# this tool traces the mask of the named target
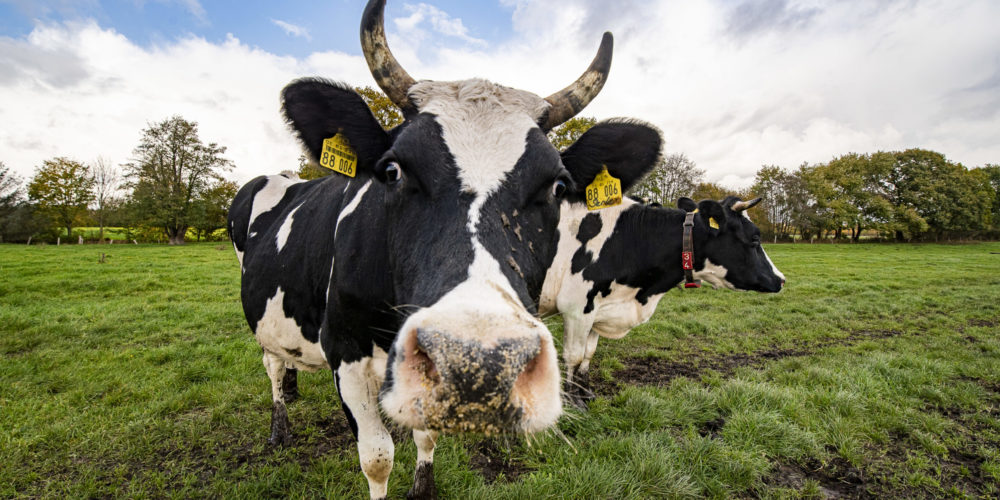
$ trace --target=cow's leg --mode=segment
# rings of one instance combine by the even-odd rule
[[[580,366],[583,362],[586,354],[586,345],[593,319],[589,315],[581,317],[564,317],[563,355],[566,366],[566,376],[564,384],[564,390],[570,403],[580,408],[586,408],[584,400],[585,391],[583,391],[577,380],[577,373]]]
[[[299,395],[297,381],[297,369],[289,367],[286,367],[285,375],[282,384],[282,390],[285,403],[289,404],[298,399]]]
[[[434,449],[438,433],[430,430],[426,431],[413,430],[413,436],[417,451],[417,462],[413,486],[407,494],[407,498],[412,499],[432,499],[436,498],[436,489],[434,481],[433,468],[433,457]]]
[[[381,418],[379,408],[378,395],[384,372],[384,361],[382,371],[373,369],[373,357],[366,357],[358,361],[341,364],[336,371],[338,387],[345,412],[353,422],[357,438],[360,464],[369,484],[370,496],[374,499],[387,497],[387,484],[393,465],[394,445],[392,439]]]
[[[592,391],[590,387],[589,365],[596,351],[600,335],[596,332],[591,330],[588,335],[584,357],[576,372],[576,383],[580,391],[581,397],[586,403],[592,400],[597,396]]]
[[[263,363],[271,382],[272,398],[271,434],[268,443],[272,445],[289,446],[292,440],[287,410],[282,387],[286,373],[285,362],[277,356],[264,350]]]

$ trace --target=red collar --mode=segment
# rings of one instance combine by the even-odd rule
[[[682,254],[682,267],[684,271],[685,281],[684,288],[700,288],[700,280],[693,279],[694,258],[692,233],[694,224],[693,219],[698,210],[692,212],[687,212],[683,227]]]

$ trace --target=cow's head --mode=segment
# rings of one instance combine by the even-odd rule
[[[746,201],[730,196],[721,201],[704,200],[697,204],[689,198],[679,198],[677,207],[689,212],[698,210],[695,220],[701,227],[702,238],[696,238],[696,265],[694,277],[710,283],[714,286],[740,290],[751,290],[763,292],[780,292],[786,278],[774,265],[761,246],[760,231],[747,215],[745,211],[760,202],[762,198]]]
[[[387,233],[387,251],[395,302],[405,316],[389,354],[381,401],[384,412],[397,422],[411,428],[477,432],[536,431],[554,424],[561,412],[557,358],[551,335],[535,315],[541,284],[555,253],[560,199],[579,195],[601,169],[582,158],[562,158],[546,137],[546,132],[581,111],[603,86],[611,61],[611,36],[607,33],[591,66],[574,84],[547,98],[478,79],[454,82],[416,81],[403,70],[388,49],[383,28],[383,0],[372,0],[366,9],[361,33],[364,52],[377,83],[404,112],[405,122],[388,132],[380,127],[360,97],[348,87],[314,78],[291,83],[283,92],[285,115],[314,159],[319,157],[324,138],[342,133],[358,155],[358,174],[352,183],[365,183],[377,198],[379,226],[371,229]],[[657,130],[636,122],[606,123],[604,132],[579,141],[576,150],[597,152],[614,176],[636,178],[658,157],[661,139]]]

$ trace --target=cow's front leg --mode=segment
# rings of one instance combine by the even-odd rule
[[[284,398],[283,384],[286,373],[285,363],[282,359],[268,351],[264,351],[263,362],[271,383],[272,397],[271,434],[267,442],[273,446],[290,446],[292,439],[286,404]]]
[[[575,382],[578,388],[581,399],[585,402],[593,400],[596,396],[591,389],[589,371],[590,363],[596,351],[600,335],[591,329],[587,337],[585,353],[582,361],[578,367],[575,375],[576,377]]]
[[[586,346],[592,320],[586,316],[579,318],[564,317],[563,359],[566,365],[566,377],[564,383],[564,391],[570,404],[582,409],[587,408],[584,399],[585,392],[579,383],[577,375],[586,355]]]
[[[384,372],[384,360],[382,360],[382,369],[378,370],[373,367],[373,357],[366,357],[358,361],[341,364],[336,371],[337,383],[343,406],[348,418],[353,421],[352,428],[356,429],[356,433],[360,464],[369,485],[370,496],[374,499],[387,497],[387,484],[393,465],[394,445],[390,434],[384,425],[379,410],[378,395]]]
[[[285,375],[282,384],[282,389],[285,403],[289,404],[298,399],[299,395],[297,381],[297,369],[286,367]]]
[[[433,455],[438,432],[429,430],[427,431],[413,430],[413,437],[417,450],[417,461],[413,486],[407,494],[407,498],[412,499],[419,499],[423,500],[436,498],[436,487],[434,482],[433,467]]]

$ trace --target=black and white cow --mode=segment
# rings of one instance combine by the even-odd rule
[[[557,357],[550,333],[535,315],[544,276],[555,254],[561,198],[577,195],[605,166],[627,185],[640,178],[658,156],[662,138],[654,128],[635,122],[607,122],[579,139],[576,146],[589,152],[588,158],[563,158],[546,139],[546,131],[578,113],[600,91],[611,62],[611,36],[607,33],[591,66],[574,84],[547,98],[477,79],[453,82],[415,81],[397,64],[387,47],[383,28],[384,0],[371,0],[362,20],[362,45],[372,73],[383,90],[404,111],[405,123],[387,132],[380,127],[360,96],[347,86],[317,79],[296,80],[282,91],[284,114],[313,159],[319,159],[324,139],[342,133],[358,156],[356,178],[336,174],[308,182],[284,176],[258,177],[240,189],[230,210],[229,229],[242,269],[241,297],[246,318],[264,352],[263,361],[271,382],[273,405],[270,442],[290,444],[285,390],[295,386],[287,376],[295,370],[332,369],[346,415],[358,441],[359,458],[373,498],[385,497],[395,448],[381,414],[412,430],[419,456],[411,496],[433,496],[432,452],[439,432],[535,432],[553,425],[562,412]]]
[[[759,202],[760,198],[748,202],[730,196],[722,201],[705,200],[697,204],[691,199],[680,198],[677,209],[649,206],[626,198],[621,205],[589,212],[584,203],[567,199],[562,204],[557,255],[545,278],[539,309],[542,314],[561,313],[564,319],[563,357],[566,365],[565,391],[578,406],[593,396],[588,387],[588,370],[600,337],[621,338],[632,328],[648,320],[665,293],[685,280],[681,262],[683,226],[687,213],[696,211],[693,221],[694,278],[703,280],[718,288],[778,293],[784,284],[784,276],[773,264],[761,246],[759,230],[746,215],[746,210]]]

